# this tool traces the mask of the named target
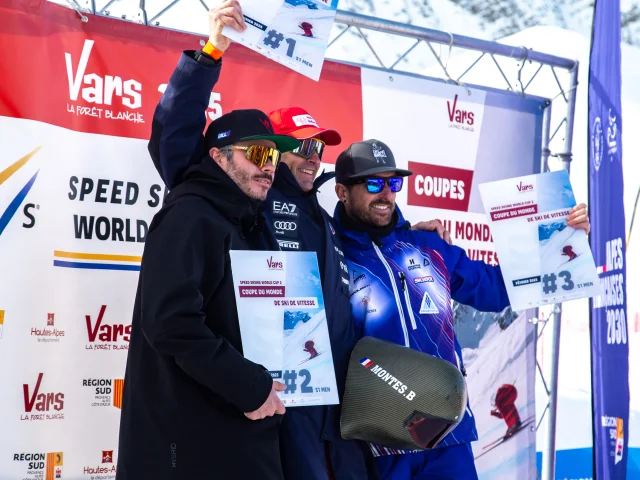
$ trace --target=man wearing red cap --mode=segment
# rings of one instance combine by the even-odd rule
[[[341,245],[336,235],[332,217],[320,206],[316,193],[318,188],[334,175],[326,173],[317,177],[325,147],[339,144],[342,138],[337,131],[321,128],[309,113],[299,107],[273,111],[269,116],[275,132],[288,131],[290,136],[300,140],[300,147],[293,152],[282,153],[273,182],[263,206],[268,238],[276,239],[280,249],[290,251],[313,251],[317,253],[339,397],[343,394],[349,356],[357,340],[350,312],[348,272]],[[185,51],[154,114],[149,150],[155,165],[167,186],[173,190],[188,167],[202,156],[204,145],[202,134],[210,94],[221,70],[223,52],[231,43],[221,32],[225,24],[243,32],[245,23],[237,0],[227,0],[210,10],[210,39],[201,51]],[[378,478],[374,458],[364,442],[342,440],[340,433],[340,405],[287,408],[280,430],[280,454],[285,480],[328,480],[366,480]],[[234,134],[224,132],[219,135]]]
[[[334,176],[331,172],[317,176],[326,146],[338,145],[342,139],[337,131],[320,127],[314,118],[304,109],[296,107],[273,111],[269,116],[275,133],[289,135],[301,141],[299,148],[281,155],[272,186],[264,203],[266,226],[276,239],[281,251],[316,251],[322,282],[324,299],[339,397],[342,398],[350,353],[357,340],[351,313],[349,294],[349,273],[333,219],[320,205],[316,194],[320,186]],[[219,76],[223,53],[231,42],[221,32],[225,24],[241,32],[245,29],[242,13],[237,0],[227,0],[210,10],[210,39],[201,51],[184,53],[155,112],[149,148],[153,161],[170,189],[194,159],[200,158],[203,143],[201,139],[210,93]],[[378,478],[377,469],[368,446],[361,442],[342,440],[340,433],[340,405],[289,408],[283,418],[280,443],[282,466],[286,480],[328,480],[372,480]],[[435,229],[428,225],[420,225],[421,229]]]

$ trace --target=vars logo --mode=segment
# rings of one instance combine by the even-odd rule
[[[103,324],[104,315],[106,310],[106,305],[102,305],[94,325],[90,315],[85,315],[86,325],[89,344],[86,347],[87,350],[128,350],[132,326],[131,324]]]
[[[61,412],[64,407],[64,394],[60,392],[52,392],[40,393],[41,386],[44,374],[40,372],[35,385],[32,390],[30,384],[23,384],[23,390],[25,413],[30,415],[22,415],[20,420],[45,420],[64,419],[64,414],[60,413],[47,413],[50,412]],[[32,413],[37,411],[38,414]]]
[[[451,128],[456,128],[469,131],[475,131],[472,127],[475,123],[474,112],[463,110],[458,107],[458,96],[457,93],[454,97],[453,103],[447,100],[448,116]]]
[[[266,260],[267,261],[268,269],[271,270],[282,270],[283,268],[283,264],[282,262],[278,262],[273,260],[273,257],[271,257]]]
[[[94,40],[85,40],[82,52],[74,74],[73,68],[72,57],[70,53],[65,53],[66,68],[68,79],[70,100],[77,101],[81,91],[82,97],[87,103],[112,105],[114,97],[119,97],[122,105],[136,110],[142,106],[142,84],[133,79],[123,81],[121,77],[108,75],[102,76],[95,73],[85,74],[94,44]],[[81,88],[83,84],[87,86]]]
[[[521,182],[517,185],[516,186],[519,192],[525,192],[532,191],[534,190],[534,186],[531,184],[524,185],[522,181],[519,181]]]

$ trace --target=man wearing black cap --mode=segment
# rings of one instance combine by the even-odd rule
[[[339,199],[334,216],[353,280],[351,284],[351,312],[360,335],[376,337],[437,356],[454,364],[465,374],[461,350],[453,330],[451,300],[469,305],[481,311],[499,312],[510,305],[500,268],[490,266],[480,261],[471,261],[460,247],[450,245],[435,233],[408,229],[401,213],[395,202],[396,193],[402,189],[404,179],[413,173],[397,167],[393,154],[387,145],[377,140],[368,140],[353,144],[340,155],[336,163],[336,192]],[[471,442],[478,439],[474,418],[468,405],[464,417],[452,432],[445,436],[439,447],[433,450],[412,452],[370,444],[383,480],[406,480],[436,478],[440,480],[477,479]],[[581,204],[573,209],[567,225],[578,228],[590,229],[585,205]]]
[[[275,393],[285,386],[273,381],[265,368],[243,357],[230,263],[229,250],[277,250],[277,243],[261,233],[265,223],[258,210],[271,185],[281,153],[298,147],[299,142],[292,137],[274,134],[269,118],[259,110],[232,111],[211,123],[204,138],[207,153],[183,171],[180,182],[168,195],[162,208],[154,217],[146,240],[134,309],[125,379],[120,429],[117,480],[214,478],[219,479],[283,479],[279,445],[279,432],[284,407]]]

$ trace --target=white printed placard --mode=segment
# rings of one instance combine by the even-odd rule
[[[479,185],[482,200],[490,221],[491,229],[511,305],[515,311],[576,299],[596,296],[601,293],[600,283],[586,232],[567,226],[567,218],[576,203],[567,170],[556,171],[487,183]]]
[[[274,379],[285,384],[286,390],[278,394],[286,407],[339,404],[333,360],[316,252],[292,252],[238,251],[232,250],[230,254],[233,274],[234,288],[241,331],[243,350],[245,357],[265,367]]]
[[[229,27],[223,28],[223,35],[283,65],[316,81],[319,79],[339,0],[242,0],[242,8],[247,30],[240,33]]]

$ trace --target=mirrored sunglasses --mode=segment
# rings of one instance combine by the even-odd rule
[[[278,166],[281,154],[279,150],[265,146],[257,145],[253,145],[249,146],[230,146],[231,150],[244,150],[246,159],[253,163],[261,169],[266,165],[268,161],[272,162],[274,168]]]
[[[386,178],[376,177],[370,177],[357,180],[353,183],[365,183],[367,187],[367,192],[374,194],[380,193],[384,188],[385,184],[388,184],[391,191],[395,193],[399,192],[402,188],[403,184],[403,177],[390,177]]]
[[[325,147],[325,143],[317,138],[312,138],[300,141],[300,146],[291,152],[306,159],[310,158],[316,152],[321,160]]]

